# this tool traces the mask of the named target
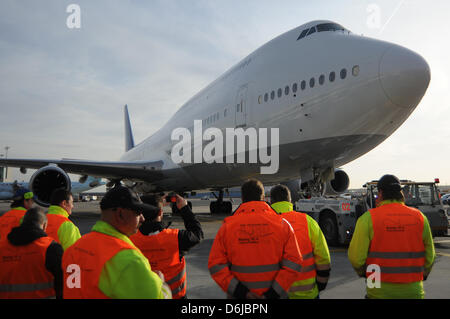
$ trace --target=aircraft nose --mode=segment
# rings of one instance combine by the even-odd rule
[[[420,101],[429,85],[430,79],[430,69],[428,64],[421,56],[414,52],[405,48],[398,46],[391,46],[385,53],[380,62],[379,72],[381,85],[386,95],[395,105],[406,108],[415,107]]]

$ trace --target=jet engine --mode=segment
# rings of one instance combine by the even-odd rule
[[[349,177],[345,171],[338,169],[336,169],[334,173],[334,179],[329,181],[325,183],[324,194],[330,195],[334,195],[339,194],[344,192],[348,189],[349,185]]]
[[[313,180],[305,181],[298,179],[281,183],[288,187],[291,193],[291,198],[294,203],[301,198],[308,198],[312,196],[314,197],[328,195],[336,195],[344,192],[348,189],[349,185],[349,178],[345,171],[338,169],[334,170],[334,179],[324,182],[318,178]]]
[[[58,188],[63,188],[70,191],[71,187],[71,182],[69,177],[67,173],[59,167],[50,165],[38,169],[32,176],[29,183],[30,188],[33,192],[35,196],[35,202],[40,205],[46,207],[50,206],[50,197],[53,191]]]

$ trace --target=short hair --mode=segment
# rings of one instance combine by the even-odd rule
[[[72,196],[72,193],[64,188],[56,188],[52,193],[50,199],[50,205],[53,205],[58,206],[61,202],[65,201],[63,200],[69,201],[71,196]]]
[[[404,202],[406,200],[402,191],[392,191],[382,190],[383,194],[383,200],[395,200]]]
[[[290,191],[288,187],[280,184],[273,187],[272,188],[270,192],[270,200],[272,204],[278,202],[284,201],[291,202],[291,196]]]
[[[44,212],[41,208],[36,206],[27,210],[23,218],[22,224],[20,225],[25,226],[39,226],[45,223],[47,220],[46,214]]]
[[[262,183],[258,180],[254,179],[250,179],[243,184],[241,188],[241,193],[242,201],[243,203],[251,201],[262,201],[264,198],[264,187]]]
[[[405,200],[400,181],[396,176],[387,174],[383,176],[382,176],[378,182],[377,185],[378,190],[381,190],[383,194],[383,200],[394,200],[405,201]]]
[[[158,209],[163,209],[163,196],[162,196],[158,194],[151,194],[147,195],[144,195],[140,197],[140,198],[143,203],[151,205],[160,208]]]

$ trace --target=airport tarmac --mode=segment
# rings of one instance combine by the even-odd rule
[[[225,299],[225,294],[211,278],[207,267],[209,252],[216,234],[225,216],[210,216],[209,211],[209,200],[193,199],[194,210],[203,226],[204,239],[198,246],[194,247],[186,257],[187,267],[187,296],[191,299]],[[330,247],[332,266],[331,274],[327,289],[320,294],[320,299],[363,299],[365,294],[365,281],[355,274],[347,257],[347,246]],[[432,271],[424,285],[426,299],[450,299],[450,237],[435,237],[436,260]],[[100,217],[99,202],[76,202],[73,210],[72,219],[79,228],[82,234],[89,232],[91,228]],[[177,216],[172,217],[168,206],[165,210],[165,221],[172,221],[171,228],[184,228],[181,218]],[[0,201],[0,215],[9,210],[9,203]],[[234,200],[233,211],[238,205],[240,200]]]

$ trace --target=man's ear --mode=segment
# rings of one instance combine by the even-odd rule
[[[118,207],[118,209],[117,207],[114,216],[113,214],[115,222],[119,224],[119,225],[124,223],[125,218],[124,217],[122,208]]]
[[[124,209],[120,208],[119,209],[119,217],[121,222],[124,223],[125,221],[125,224],[127,219],[126,217]]]

